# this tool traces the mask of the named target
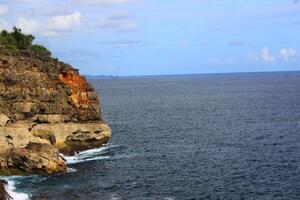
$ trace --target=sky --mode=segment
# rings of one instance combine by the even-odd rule
[[[36,42],[44,45],[53,52],[53,56],[78,68],[82,74],[95,75],[116,75],[120,76],[178,74],[219,73],[268,71],[293,71],[300,70],[300,0],[0,0],[0,29],[11,29],[14,25],[20,28],[25,32],[36,35]]]

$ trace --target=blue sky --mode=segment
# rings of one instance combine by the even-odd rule
[[[38,43],[42,43],[50,49],[56,57],[75,66],[82,74],[126,75],[186,74],[205,73],[300,70],[300,1],[296,0],[0,0],[0,29],[10,29],[14,24],[27,32],[36,35]]]

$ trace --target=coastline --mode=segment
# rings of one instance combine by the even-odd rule
[[[33,195],[36,197],[37,196],[42,194],[32,194],[29,192],[27,193],[22,191],[18,191],[18,189],[16,186],[16,182],[22,182],[25,178],[25,180],[36,179],[40,180],[39,179],[43,180],[49,176],[30,175],[32,176],[0,176],[0,193],[4,194],[4,191],[1,191],[1,187],[3,184],[3,188],[7,194],[8,199],[6,200],[10,200],[9,197],[11,197],[11,200],[30,200]],[[104,146],[99,148],[87,150],[80,152],[72,156],[61,155],[66,161],[67,169],[66,173],[77,173],[77,169],[71,166],[80,163],[99,160],[107,159],[111,158],[108,156],[102,155],[103,152],[109,148],[111,147],[109,146]],[[1,186],[1,181],[3,181],[3,183]]]
[[[17,177],[0,177],[0,199],[3,200],[30,200],[30,195],[25,193],[19,192],[16,191],[15,182],[14,182]]]

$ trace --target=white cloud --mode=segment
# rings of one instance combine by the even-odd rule
[[[33,19],[27,19],[23,17],[19,17],[17,20],[16,26],[26,33],[32,33],[36,32],[39,26],[39,24],[37,20]]]
[[[284,48],[280,49],[280,57],[285,61],[291,60],[289,59],[293,57],[296,56],[296,50],[292,48]]]
[[[15,1],[23,3],[38,3],[42,1],[44,4],[44,0],[15,0]]]
[[[270,54],[269,48],[266,47],[262,49],[261,54],[262,60],[266,63],[270,63],[275,61],[276,59],[275,57]]]
[[[3,30],[8,30],[9,29],[9,25],[8,21],[0,19],[0,31]]]
[[[119,11],[115,11],[107,18],[112,19],[120,19],[118,20],[124,19],[122,20],[126,19],[129,19],[134,18],[134,15],[131,13],[125,10],[117,10]]]
[[[43,35],[47,37],[53,37],[62,35],[62,33],[57,31],[50,31],[52,30],[43,32]]]
[[[130,3],[134,1],[135,0],[74,0],[77,2],[82,4],[93,5],[108,5],[119,4]]]
[[[8,13],[8,7],[4,5],[1,5],[0,3],[0,15],[4,15]]]
[[[97,28],[115,31],[118,32],[131,32],[137,30],[138,28],[137,24],[133,21],[134,16],[133,14],[127,11],[122,10],[120,11],[114,12],[110,15],[105,17],[100,18],[93,26],[94,26]]]
[[[129,19],[123,18],[125,19],[121,18],[108,17],[100,19],[96,25],[98,28],[102,29],[106,29],[115,31],[120,32],[128,32],[135,31],[138,27],[136,23]]]
[[[247,59],[252,62],[260,61],[259,60],[259,56],[255,53],[251,51],[249,51],[248,54]]]
[[[108,46],[114,48],[128,48],[145,47],[150,47],[154,45],[156,45],[156,43],[150,42],[146,42],[139,40],[134,40],[122,39],[124,40],[109,41],[105,41],[97,43],[100,44],[102,47],[103,45]]]
[[[104,45],[108,45],[115,48],[123,48],[134,47],[144,45],[144,43],[142,41],[138,40],[122,40],[118,41],[113,41],[105,42],[101,42],[98,44]]]
[[[67,31],[75,29],[80,26],[81,16],[81,14],[77,11],[71,14],[55,16],[51,17],[48,23],[48,27],[47,28],[53,32],[54,31]]]

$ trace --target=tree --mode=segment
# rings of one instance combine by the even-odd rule
[[[0,47],[4,48],[5,50],[11,52],[9,53],[19,54],[23,51],[32,52],[32,53],[41,54],[44,56],[51,56],[51,52],[45,47],[43,45],[33,44],[33,42],[35,38],[32,34],[28,34],[22,33],[22,30],[16,27],[13,27],[13,29],[10,33],[6,30],[2,30],[0,33]]]
[[[36,38],[33,35],[29,34],[28,35],[23,33],[22,33],[21,29],[19,29],[14,26],[13,29],[12,33],[11,33],[12,35],[15,39],[17,43],[19,50],[29,50],[30,46],[31,46],[33,41]]]

